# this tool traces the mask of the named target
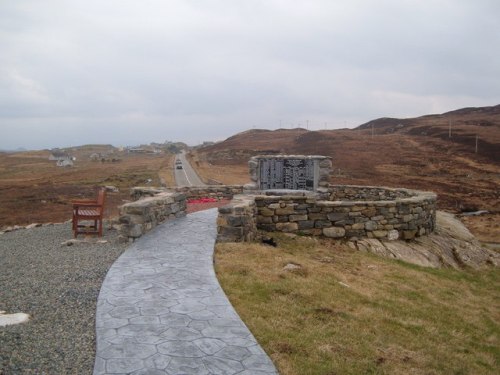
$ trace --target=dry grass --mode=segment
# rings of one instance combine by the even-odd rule
[[[77,198],[87,198],[94,197],[97,186],[114,185],[120,189],[120,193],[108,194],[106,217],[115,216],[119,205],[123,204],[125,200],[130,199],[129,192],[130,187],[144,184],[151,178],[151,185],[160,186],[159,171],[165,169],[168,162],[163,155],[143,155],[117,154],[121,161],[115,163],[90,161],[87,154],[77,154],[77,160],[74,167],[62,168],[56,166],[54,161],[48,161],[48,151],[10,154],[0,154],[0,226],[19,224],[20,225],[36,222],[60,222],[71,218],[71,200]]]
[[[191,152],[187,156],[190,163],[200,177],[205,183],[216,182],[225,185],[242,185],[249,182],[248,166],[244,164],[227,164],[223,165],[210,163],[199,154],[195,152]]]
[[[328,241],[297,237],[277,236],[278,249],[257,244],[221,244],[217,246],[216,267],[219,279],[234,306],[273,360],[282,375],[334,374],[494,374],[500,364],[499,338],[500,332],[499,274],[496,269],[482,272],[426,269],[353,251],[346,247]],[[299,264],[301,268],[294,271],[284,271],[283,267],[288,263]]]
[[[176,186],[175,179],[174,170],[174,166],[175,154],[164,155],[164,161],[160,168],[159,172],[158,172],[161,183],[168,187],[172,187]]]

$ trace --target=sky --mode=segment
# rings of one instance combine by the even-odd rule
[[[466,107],[500,105],[500,0],[127,0],[0,0],[0,149],[66,147],[94,143],[110,143],[116,146],[169,141],[182,141],[192,145],[207,141],[221,140],[242,131],[254,128],[270,129],[300,127],[312,130],[354,127],[378,117],[412,117]]]

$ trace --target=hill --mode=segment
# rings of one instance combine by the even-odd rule
[[[380,185],[436,191],[439,196],[439,208],[454,212],[486,210],[494,213],[493,217],[485,217],[477,226],[483,226],[494,237],[500,237],[500,153],[500,106],[477,108],[466,108],[439,115],[430,115],[409,119],[394,119],[386,118],[374,120],[353,129],[310,131],[304,129],[252,130],[237,134],[222,142],[197,150],[192,156],[203,177],[214,179],[224,183],[248,183],[247,162],[252,155],[277,153],[294,154],[318,154],[332,157],[334,168],[330,183],[341,184]],[[478,135],[478,149],[475,153],[476,135]],[[452,136],[448,134],[451,120]]]
[[[496,162],[500,161],[500,149],[498,146],[500,143],[500,105],[487,107],[471,107],[434,115],[427,115],[415,118],[402,119],[392,118],[381,118],[366,123],[356,128],[358,130],[372,130],[377,134],[399,134],[420,135],[452,141],[452,142],[462,144],[464,149],[475,148],[476,136],[478,137],[478,153],[491,159]]]

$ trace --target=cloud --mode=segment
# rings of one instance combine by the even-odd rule
[[[132,144],[160,139],[182,140],[190,143],[229,136],[252,126],[274,128],[282,124],[303,124],[308,120],[318,128],[326,122],[332,127],[353,126],[380,116],[407,117],[471,106],[492,105],[500,103],[500,30],[497,19],[500,9],[498,1],[442,0],[430,3],[413,0],[349,1],[314,0],[310,1],[259,0],[242,2],[223,0],[72,1],[52,0],[26,2],[1,2],[0,7],[0,126],[2,133],[0,148],[31,147],[51,147],[59,145],[98,142]],[[96,135],[91,137],[79,128],[91,127]]]

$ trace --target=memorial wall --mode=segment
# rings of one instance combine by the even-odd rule
[[[302,190],[315,191],[320,187],[327,187],[332,164],[331,158],[323,156],[289,155],[261,155],[250,158],[249,165],[250,176],[254,190],[274,190],[278,189],[293,190]]]

